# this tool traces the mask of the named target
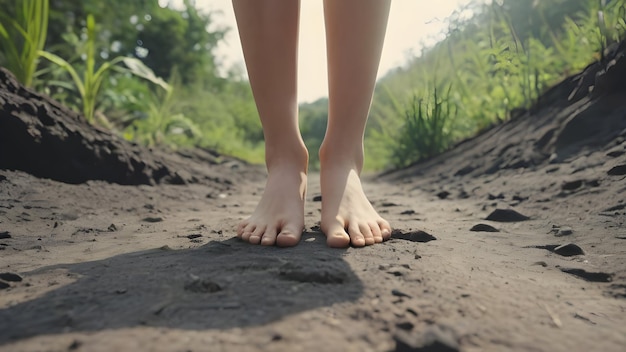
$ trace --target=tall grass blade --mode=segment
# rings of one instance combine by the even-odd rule
[[[39,51],[43,50],[46,41],[47,33],[49,10],[49,0],[22,0],[16,3],[16,14],[15,18],[11,18],[5,13],[0,13],[0,48],[4,54],[2,58],[2,64],[12,71],[20,82],[26,86],[32,86],[33,81],[38,63]]]

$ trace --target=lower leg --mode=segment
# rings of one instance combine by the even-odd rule
[[[304,200],[308,154],[299,131],[297,113],[297,45],[299,8],[300,4],[298,0],[232,0],[251,86],[262,124],[265,140],[266,162],[269,175],[265,191],[254,213],[240,224],[237,230],[238,237],[255,244],[290,246],[297,244],[304,226]]]
[[[322,201],[322,229],[326,235],[328,244],[333,247],[358,246],[368,245],[380,242],[390,237],[391,229],[387,221],[381,218],[369,202],[363,191],[359,177],[363,166],[363,140],[365,127],[371,103],[386,27],[390,4],[390,0],[324,0],[325,13],[329,78],[329,120],[325,138],[320,150]]]

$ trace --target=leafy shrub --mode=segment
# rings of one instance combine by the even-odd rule
[[[82,77],[70,63],[57,55],[41,50],[37,53],[42,57],[63,68],[69,73],[82,100],[82,111],[86,119],[90,123],[94,123],[95,110],[99,93],[104,79],[110,70],[115,69],[133,73],[154,83],[160,85],[165,89],[169,89],[166,83],[161,79],[155,76],[153,72],[138,59],[121,56],[115,58],[109,61],[105,62],[96,69],[96,61],[95,44],[96,36],[95,21],[92,15],[87,16],[87,37],[85,59],[86,60],[85,67]],[[129,69],[124,70],[116,65],[123,61]]]
[[[172,146],[193,145],[202,134],[198,126],[190,119],[180,112],[181,110],[178,97],[176,93],[180,90],[180,79],[175,70],[167,85],[155,92],[149,91],[147,95],[141,100],[135,102],[136,106],[142,113],[136,118],[132,122],[124,131],[124,137],[130,140],[134,140],[147,146],[162,145],[166,144]]]

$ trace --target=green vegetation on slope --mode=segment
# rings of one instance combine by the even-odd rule
[[[224,77],[217,72],[223,71],[213,52],[229,29],[212,27],[214,14],[199,13],[191,0],[185,0],[183,9],[161,8],[156,0],[125,1],[71,0],[51,0],[49,9],[32,7],[48,1],[0,0],[0,64],[14,71],[24,82],[85,114],[89,120],[114,130],[126,138],[147,145],[167,144],[175,148],[194,146],[207,147],[255,162],[263,162],[263,135],[249,84],[239,72],[232,70]],[[454,143],[511,116],[511,111],[529,108],[545,89],[596,60],[602,60],[603,49],[625,36],[626,0],[496,0],[488,3],[476,1],[450,18],[446,37],[379,81],[366,134],[366,168],[372,170],[404,166],[443,151]],[[311,152],[311,168],[318,168],[317,152],[326,130],[327,99],[300,106],[300,121],[303,137]],[[111,67],[107,75],[102,74],[89,94],[82,87],[89,72],[96,74],[96,67]],[[33,51],[53,61],[39,60]],[[128,69],[120,69],[123,61]]]
[[[623,37],[626,32],[626,1],[552,0],[539,1],[527,0],[501,0],[486,4],[474,3],[464,10],[474,12],[474,16],[464,21],[461,16],[466,12],[460,11],[450,19],[449,30],[445,39],[415,58],[407,65],[388,75],[380,81],[373,105],[366,146],[369,168],[401,167],[431,155],[433,150],[443,150],[459,139],[468,137],[496,122],[509,118],[512,110],[529,108],[543,91],[566,76],[582,69],[593,61],[601,59],[604,48]],[[415,101],[431,102],[422,107],[421,114],[440,130],[439,134],[449,138],[439,138],[435,147],[426,142],[432,137],[433,130],[415,122]],[[436,92],[448,91],[444,97],[435,98]],[[439,103],[451,113],[438,110]],[[434,119],[445,122],[436,124]]]

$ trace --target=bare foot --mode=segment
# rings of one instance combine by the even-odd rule
[[[302,168],[300,163],[293,163],[282,161],[269,168],[269,174],[264,193],[253,214],[247,219],[241,222],[237,229],[237,236],[247,242],[269,246],[276,245],[285,247],[294,246],[299,243],[304,227],[304,200],[306,189],[306,167]]]
[[[343,162],[327,160],[322,160],[321,171],[322,212],[321,219],[321,228],[327,238],[327,244],[331,247],[347,247],[351,244],[357,248],[383,242],[391,237],[391,228],[388,222],[377,213],[363,192],[358,170],[359,168]]]

